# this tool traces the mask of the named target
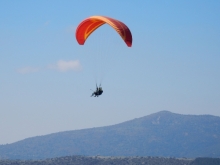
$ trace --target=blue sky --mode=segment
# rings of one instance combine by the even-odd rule
[[[110,125],[151,114],[163,110],[167,110],[175,113],[188,114],[208,114],[220,116],[220,34],[220,1],[194,0],[176,1],[172,0],[120,1],[113,0],[107,1],[96,0],[92,1],[72,1],[44,0],[34,1],[21,0],[19,1],[0,1],[0,129],[1,135],[0,144],[10,143],[30,137],[63,131]],[[129,49],[115,31],[110,27],[105,25],[93,33],[82,47],[75,41],[75,29],[82,20],[92,15],[104,15],[123,21],[130,29],[133,36],[133,46]],[[91,89],[95,88],[95,82],[102,83],[104,94],[98,98],[91,98]]]

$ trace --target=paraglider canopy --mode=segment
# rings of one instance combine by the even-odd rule
[[[86,40],[90,35],[91,33],[101,26],[106,23],[110,25],[113,29],[114,28],[124,41],[127,45],[129,47],[133,46],[132,45],[132,35],[129,29],[125,24],[118,20],[104,16],[92,16],[82,21],[78,26],[76,30],[76,38],[77,42],[81,45],[85,45],[84,44]]]

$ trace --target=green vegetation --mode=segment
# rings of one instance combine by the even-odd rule
[[[0,161],[0,165],[50,165],[145,165],[190,165],[191,161],[193,160],[183,159],[168,158],[150,157],[105,157],[97,156],[93,157],[79,156],[68,156],[70,157],[65,157],[55,158],[43,160],[28,160],[24,161],[20,160],[4,160]]]

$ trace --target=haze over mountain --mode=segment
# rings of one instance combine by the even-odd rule
[[[186,157],[190,158],[201,157],[220,157],[220,117],[208,115],[184,115],[176,114],[166,111],[162,111],[147,116],[135,119],[115,125],[102,127],[54,133],[47,135],[29,138],[10,144],[0,146],[0,158],[19,159],[39,159],[64,156],[73,155],[88,155],[92,156],[96,155],[111,156],[152,156],[175,157]]]

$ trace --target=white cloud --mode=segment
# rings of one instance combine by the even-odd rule
[[[27,66],[29,67],[25,67],[17,69],[17,72],[21,74],[26,74],[36,72],[37,72],[41,69],[38,67],[31,67]]]
[[[47,67],[50,69],[52,69],[57,70],[62,72],[71,71],[78,71],[82,69],[80,68],[82,68],[80,63],[79,60],[72,60],[68,61],[60,60],[55,64],[52,64]]]
[[[83,68],[82,67],[79,60],[70,60],[68,61],[60,60],[55,63],[56,64],[51,64],[46,67],[48,68],[44,68],[43,66],[44,69],[43,70],[48,69],[56,70],[61,72],[74,71],[79,71]],[[28,67],[23,67],[16,70],[18,73],[22,74],[26,74],[42,71],[42,69],[42,67],[35,67],[27,66]]]

